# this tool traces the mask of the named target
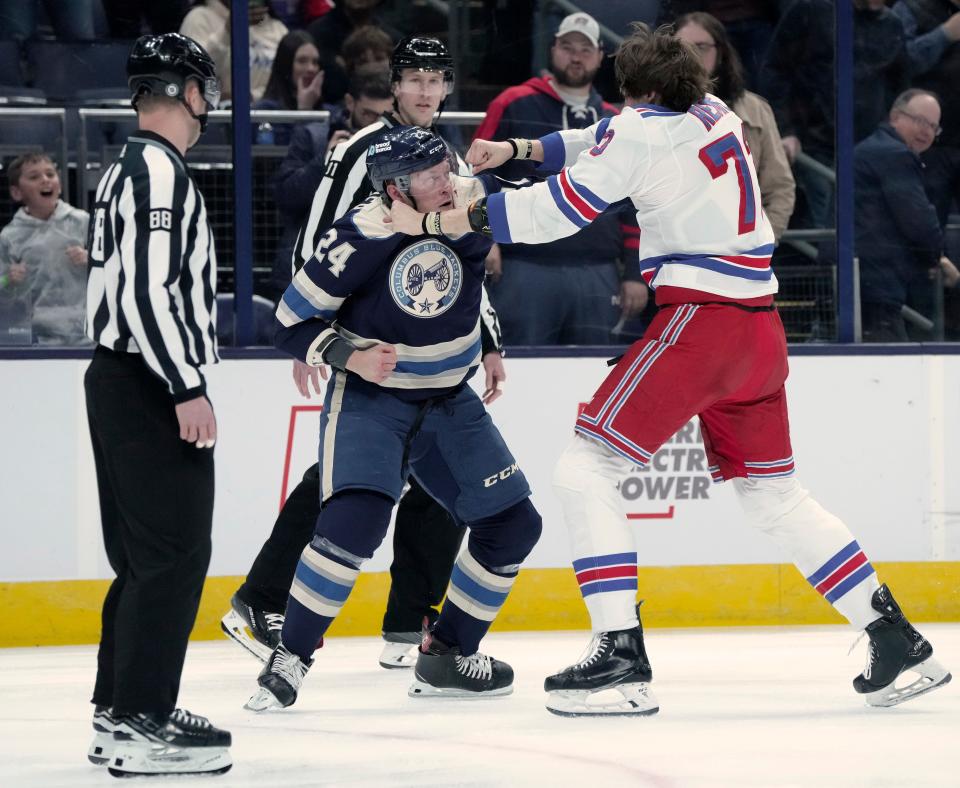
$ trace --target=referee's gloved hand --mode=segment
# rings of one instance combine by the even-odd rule
[[[181,439],[195,444],[198,449],[212,448],[216,441],[217,433],[216,422],[210,401],[202,395],[193,399],[177,404],[175,408],[180,430],[179,435]]]
[[[397,361],[397,353],[393,346],[385,344],[379,344],[367,349],[353,351],[346,362],[346,369],[358,375],[367,381],[379,384],[388,378],[394,371]]]

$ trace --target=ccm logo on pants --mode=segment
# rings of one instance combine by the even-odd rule
[[[515,473],[519,471],[519,467],[517,463],[515,463],[503,469],[499,473],[484,479],[484,487],[490,487],[496,484],[498,481],[507,479]]]

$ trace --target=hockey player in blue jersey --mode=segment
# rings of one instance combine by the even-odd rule
[[[450,154],[442,139],[423,128],[398,127],[370,146],[366,163],[377,193],[335,223],[287,289],[277,310],[276,346],[312,366],[327,364],[334,370],[321,417],[320,468],[323,505],[313,540],[303,552],[291,590],[280,642],[258,678],[259,689],[246,706],[255,711],[293,704],[320,640],[348,597],[362,565],[381,543],[408,472],[471,530],[468,541],[454,568],[445,604],[436,623],[424,634],[409,695],[504,695],[512,691],[513,672],[509,665],[478,652],[479,644],[503,604],[522,563],[539,538],[542,520],[531,503],[528,483],[478,397],[467,383],[481,363],[480,310],[485,258],[492,242],[480,234],[412,237],[394,232],[388,215],[391,201],[402,201],[422,211],[440,212],[468,204],[496,186],[496,179],[451,176]]]

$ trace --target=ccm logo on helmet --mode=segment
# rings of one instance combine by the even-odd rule
[[[500,481],[508,478],[520,470],[517,463],[511,464],[494,475],[484,479],[484,487],[491,487]]]

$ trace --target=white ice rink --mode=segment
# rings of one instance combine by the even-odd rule
[[[517,675],[515,693],[505,698],[476,701],[409,699],[406,694],[410,671],[387,671],[378,667],[379,639],[345,638],[328,641],[309,675],[298,703],[288,710],[257,716],[241,708],[254,689],[259,664],[230,642],[191,644],[181,691],[180,704],[232,731],[234,767],[225,777],[173,779],[175,785],[282,787],[332,785],[508,786],[515,785],[640,786],[816,786],[873,787],[960,786],[960,681],[890,710],[865,708],[850,687],[850,679],[862,669],[865,640],[847,657],[854,636],[845,628],[755,628],[699,630],[652,630],[647,637],[662,712],[650,718],[570,719],[555,717],[543,709],[542,677],[576,659],[586,644],[585,633],[492,634],[484,641],[484,651],[512,663]],[[94,675],[94,647],[54,647],[0,650],[0,786],[105,786],[119,782],[85,760],[91,735],[89,695]],[[939,659],[956,673],[960,668],[960,625],[921,625]],[[152,784],[172,782],[161,778],[145,780]]]

